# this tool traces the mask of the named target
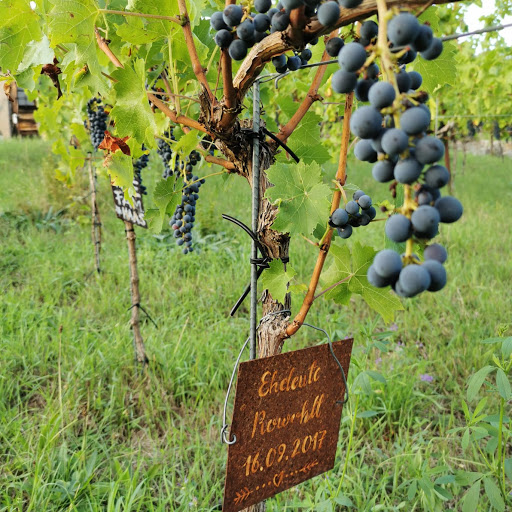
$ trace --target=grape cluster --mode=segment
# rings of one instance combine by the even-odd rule
[[[290,14],[292,10],[304,7],[304,13],[307,18],[316,17],[323,26],[334,26],[340,15],[340,4],[346,8],[357,7],[363,0],[346,0],[321,2],[321,0],[280,0],[274,8],[272,0],[254,0],[253,4],[255,12],[250,12],[247,8],[233,4],[229,5],[222,11],[214,12],[210,19],[211,28],[216,31],[215,42],[221,49],[226,49],[233,60],[243,60],[246,56],[249,48],[263,40],[271,33],[285,31],[290,23]],[[311,57],[310,49],[305,49],[300,53],[295,53],[292,57],[280,56],[275,58],[274,65],[278,72],[293,71],[308,62]],[[318,38],[314,38],[308,42],[313,46],[318,42]]]
[[[90,132],[91,141],[96,151],[104,138],[104,133],[107,129],[107,123],[108,115],[105,111],[100,98],[92,98],[87,103],[88,126],[84,123]]]
[[[334,91],[338,93],[348,93],[354,91],[358,101],[369,102],[369,91],[376,82],[380,71],[378,66],[373,62],[366,66],[367,50],[371,51],[378,36],[378,24],[370,20],[362,24],[358,40],[345,44],[343,40],[337,37],[331,38],[326,44],[326,49],[329,55],[338,59],[340,69],[333,74],[331,83]],[[434,60],[441,54],[443,47],[441,39],[435,38],[429,25],[421,25],[415,16],[404,11],[389,21],[388,32],[388,38],[393,51],[402,52],[397,64],[405,65],[414,61],[418,53],[426,60]],[[422,83],[421,76],[415,71],[408,73],[404,70],[400,70],[395,76],[398,88],[401,93],[419,89]]]
[[[133,163],[134,172],[134,176],[135,180],[139,183],[139,191],[141,195],[147,195],[147,188],[142,185],[142,180],[141,173],[142,169],[146,168],[148,164],[149,160],[149,154],[144,154]],[[144,150],[144,146],[141,148]]]
[[[185,179],[187,184],[183,190],[181,202],[176,209],[169,223],[174,231],[174,235],[178,246],[183,246],[183,255],[193,251],[192,242],[192,230],[194,226],[196,205],[199,196],[198,194],[200,186],[206,181],[188,172]],[[188,169],[190,164],[186,164]]]
[[[368,225],[376,216],[376,210],[372,205],[372,199],[362,191],[358,190],[353,195],[353,200],[347,202],[344,208],[337,208],[332,214],[329,220],[329,225],[337,230],[340,237],[347,240],[353,233],[353,228]]]
[[[334,74],[332,80],[333,89],[338,92],[354,92],[360,101],[370,103],[357,109],[351,117],[350,126],[352,133],[360,138],[354,149],[355,156],[360,160],[373,163],[372,174],[375,180],[382,183],[394,181],[405,186],[405,199],[403,207],[397,209],[387,220],[385,230],[387,237],[395,243],[407,242],[405,255],[389,249],[378,252],[368,272],[368,282],[377,287],[392,286],[395,292],[401,297],[413,297],[426,290],[439,291],[446,285],[446,273],[443,264],[447,256],[446,251],[436,243],[424,249],[424,263],[412,252],[414,241],[425,243],[437,236],[440,223],[453,223],[462,216],[463,208],[458,200],[450,196],[442,197],[440,191],[450,180],[449,170],[436,163],[444,156],[444,143],[428,133],[431,120],[430,110],[424,105],[429,95],[418,91],[422,83],[422,76],[415,71],[407,72],[404,66],[414,60],[419,52],[424,59],[431,60],[437,58],[443,50],[441,40],[434,37],[429,25],[420,25],[416,17],[406,12],[402,12],[390,20],[387,34],[391,47],[402,52],[395,57],[395,72],[390,79],[393,83],[378,81],[379,69],[375,63],[367,64],[367,46],[371,50],[380,29],[374,21],[366,21],[361,28],[359,41],[346,44],[335,40],[332,47],[339,47],[338,59],[341,69]]]
[[[161,157],[164,167],[164,171],[162,175],[163,179],[166,179],[174,174],[174,172],[180,172],[179,162],[180,161],[176,160],[174,171],[170,168],[169,163],[172,158],[172,152],[171,145],[167,141],[160,137],[157,142],[157,154]],[[176,137],[174,137],[171,129],[170,131],[164,133],[164,137],[174,141]]]
[[[494,139],[499,141],[501,138],[501,134],[500,127],[498,121],[494,120],[493,123],[493,135]]]
[[[309,48],[305,48],[302,52],[294,52],[294,56],[287,56],[283,54],[272,58],[272,64],[274,65],[276,73],[284,73],[288,71],[295,71],[299,69],[303,66],[307,65],[312,56],[312,52]]]

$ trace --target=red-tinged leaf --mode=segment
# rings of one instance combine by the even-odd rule
[[[129,138],[128,136],[121,138],[116,137],[110,134],[111,133],[106,129],[104,138],[99,147],[99,149],[103,149],[108,151],[114,153],[119,150],[126,155],[128,156],[132,155],[130,149],[126,142]]]

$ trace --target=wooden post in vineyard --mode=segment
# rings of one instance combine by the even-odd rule
[[[140,318],[139,314],[140,304],[139,278],[137,265],[136,242],[136,237],[134,229],[134,225],[130,222],[124,220],[129,257],[130,279],[131,299],[132,303],[131,310],[131,325],[133,333],[135,358],[138,363],[145,365],[148,363],[144,342],[140,330]]]
[[[101,242],[102,231],[101,228],[102,225],[97,202],[96,191],[96,175],[92,161],[92,156],[89,152],[88,161],[88,170],[90,186],[91,202],[91,214],[92,218],[91,235],[94,246],[95,260],[95,266],[97,273],[101,272],[100,262]]]

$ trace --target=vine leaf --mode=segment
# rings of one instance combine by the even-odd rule
[[[139,143],[151,148],[155,146],[154,134],[157,130],[155,120],[147,99],[145,88],[146,77],[145,74],[145,63],[143,59],[138,59],[134,64],[134,68],[128,65],[123,68],[119,68],[114,71],[112,75],[118,81],[114,86],[116,97],[115,105],[110,114],[114,120],[116,125],[116,131],[122,136],[130,136],[136,139]]]
[[[261,282],[264,289],[268,289],[273,298],[283,304],[287,291],[288,284],[296,274],[296,271],[288,264],[285,271],[284,265],[280,259],[274,259],[269,264],[269,268],[264,271],[261,277]]]
[[[177,186],[177,176],[171,176],[166,179],[162,179],[158,181],[153,192],[153,201],[158,209],[159,215],[159,219],[156,218],[157,214],[155,211],[150,212],[152,217],[150,225],[153,232],[157,234],[161,231],[166,214],[173,214],[176,208],[181,201],[182,194],[181,187]]]
[[[128,190],[129,195],[133,195],[134,190],[133,187],[133,165],[131,156],[127,155],[120,151],[111,154],[106,157],[104,164],[107,168],[110,175],[112,185],[122,187],[125,191],[125,195]]]
[[[38,16],[31,8],[28,1],[22,0],[2,0],[0,7],[0,67],[4,72],[9,69],[11,72],[15,72],[22,61],[29,43],[33,41],[39,41],[42,37]]]
[[[320,129],[322,118],[314,112],[309,112],[304,118],[298,127],[294,132],[290,139],[291,147],[302,161],[306,163],[310,163],[315,162],[321,164],[331,159],[321,138]]]
[[[322,183],[320,166],[315,163],[307,166],[303,161],[298,164],[288,164],[278,163],[266,172],[269,180],[275,185],[267,190],[265,196],[271,201],[279,206],[279,211],[277,217],[272,226],[275,230],[292,234],[300,233],[306,235],[310,235],[319,223],[325,223],[328,217],[329,205],[328,197],[330,193],[329,187]]]
[[[458,53],[456,45],[451,42],[445,42],[442,54],[438,58],[433,61],[427,61],[419,56],[414,63],[413,69],[421,74],[423,78],[423,83],[421,89],[426,91],[431,94],[438,88],[446,84],[451,85],[455,84],[457,76],[457,69],[455,57]]]
[[[351,252],[347,245],[341,246],[332,245],[330,251],[334,257],[333,263],[326,272],[324,278],[326,286],[332,286],[345,279],[343,283],[339,284],[327,293],[326,297],[338,303],[347,305],[353,293],[360,295],[370,307],[380,314],[386,323],[393,321],[395,311],[404,309],[399,299],[390,293],[389,289],[379,289],[371,286],[366,277],[367,271],[373,261],[376,251],[372,248],[356,242]]]
[[[68,52],[67,58],[74,59],[75,64],[79,67],[86,64],[93,75],[100,74],[100,67],[97,52],[97,47],[94,29],[99,12],[94,0],[54,0],[54,5],[49,14],[49,19],[50,39],[52,48],[61,43],[71,43],[75,44],[75,52]]]

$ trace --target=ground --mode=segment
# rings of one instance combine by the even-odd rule
[[[137,229],[142,303],[159,328],[145,318],[142,328],[151,365],[145,374],[134,365],[129,318],[130,299],[127,254],[123,223],[115,218],[107,180],[100,177],[100,209],[104,223],[103,274],[95,275],[85,174],[70,191],[53,180],[48,145],[38,140],[0,141],[0,454],[0,511],[220,510],[227,450],[219,441],[222,406],[234,360],[248,333],[248,303],[231,319],[228,312],[249,280],[249,238],[219,216],[225,212],[250,223],[249,188],[241,178],[212,178],[201,188],[195,233],[196,253],[183,256],[171,238]],[[477,450],[462,451],[459,437],[448,430],[465,425],[461,405],[470,375],[490,361],[493,347],[479,343],[510,324],[512,268],[511,195],[512,163],[497,156],[468,156],[464,170],[459,156],[454,192],[466,207],[461,222],[443,227],[439,241],[447,246],[449,283],[444,291],[407,301],[393,324],[386,325],[357,298],[346,309],[320,299],[314,306],[308,320],[338,336],[353,335],[356,341],[348,386],[365,368],[382,373],[387,382],[371,381],[373,392],[353,395],[343,414],[336,465],[333,471],[272,498],[268,510],[331,510],[334,502],[340,511],[348,497],[356,510],[453,510],[464,489],[455,483],[445,486],[455,497],[443,505],[428,505],[420,483],[417,493],[407,497],[412,479],[435,481],[429,469],[440,467],[439,474],[449,474],[458,469],[482,469]],[[369,165],[349,162],[349,181],[366,190],[377,202],[388,198],[387,186],[372,182]],[[291,263],[305,282],[313,266],[316,250],[301,238],[291,243]],[[378,247],[384,245],[383,222],[358,230],[351,240]],[[311,331],[301,331],[284,346],[289,350],[321,342]],[[143,177],[149,189],[162,169],[154,154]],[[344,478],[340,480],[349,443],[351,451]],[[492,399],[487,406],[490,415],[497,410]],[[350,442],[351,424],[357,407],[357,414]]]

